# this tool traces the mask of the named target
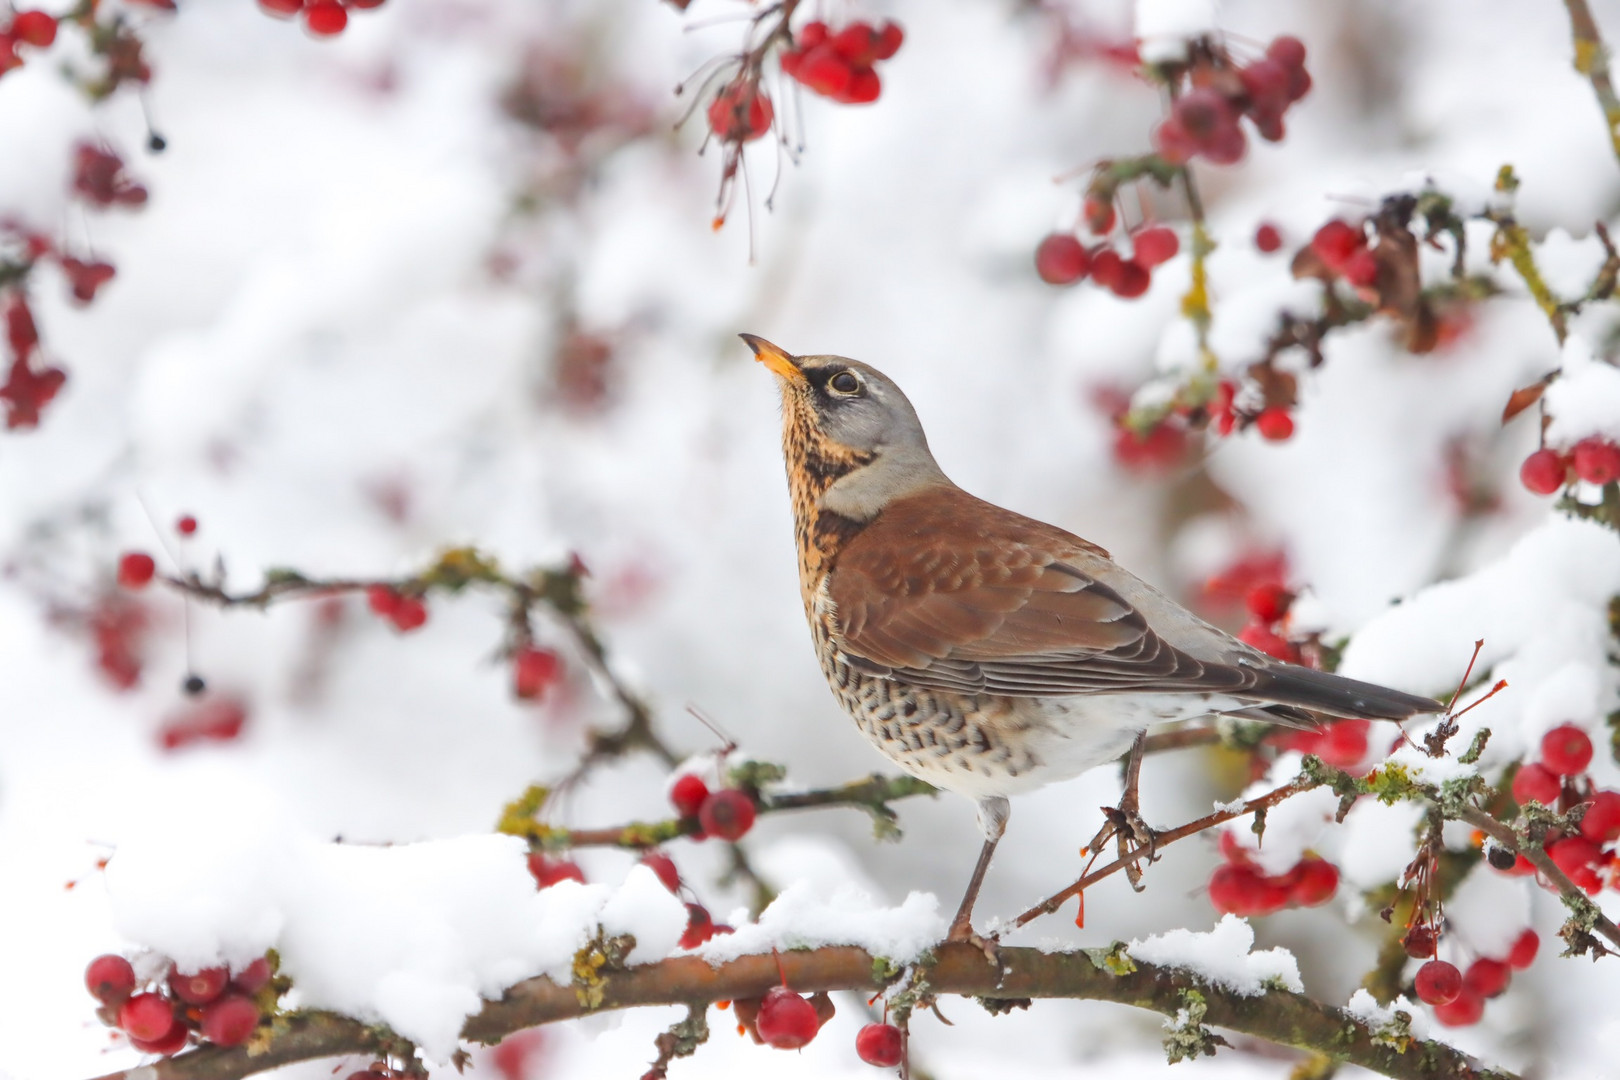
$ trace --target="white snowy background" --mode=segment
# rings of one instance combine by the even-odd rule
[[[1144,149],[1161,104],[1153,88],[1096,58],[1046,76],[1053,24],[1034,7],[977,0],[826,3],[828,17],[896,17],[908,33],[875,106],[778,97],[806,148],[763,210],[779,162],[768,140],[750,147],[751,189],[723,231],[709,228],[720,161],[671,89],[707,59],[737,49],[746,6],[699,0],[686,18],[655,0],[392,0],[321,42],[239,0],[199,0],[171,18],[137,11],[157,74],[145,102],[170,149],[143,154],[145,120],[132,94],[92,111],[56,72],[73,40],[0,79],[0,210],[106,254],[119,276],[83,311],[49,271],[31,289],[48,355],[71,375],[37,432],[0,434],[0,1075],[46,1079],[87,1077],[138,1061],[94,1019],[81,971],[98,951],[155,947],[190,963],[242,959],[277,943],[314,1000],[388,1018],[444,1045],[478,994],[566,962],[569,929],[618,907],[652,949],[677,937],[679,914],[623,853],[581,853],[591,883],[535,895],[513,844],[486,836],[507,799],[570,768],[587,724],[618,721],[575,664],[570,684],[539,707],[514,702],[498,661],[501,610],[486,596],[433,600],[427,627],[402,637],[355,604],[323,631],[311,603],[254,613],[189,609],[190,666],[250,709],[239,741],[162,752],[155,734],[182,703],[187,613],[164,594],[140,688],[120,694],[95,673],[91,645],[53,614],[90,606],[126,548],[153,550],[166,570],[223,563],[243,588],[272,566],[357,576],[410,572],[446,545],[474,543],[515,567],[583,555],[615,666],[656,704],[664,737],[693,752],[715,745],[688,702],[806,787],[851,779],[883,766],[826,694],[801,622],[771,380],[734,336],[747,329],[797,352],[838,352],[879,365],[909,391],[945,470],[970,491],[1093,538],[1142,575],[1189,598],[1206,575],[1252,547],[1285,547],[1314,623],[1353,640],[1344,670],[1427,693],[1449,693],[1476,637],[1509,690],[1468,717],[1496,731],[1483,767],[1491,776],[1561,721],[1583,724],[1601,746],[1594,777],[1615,784],[1601,717],[1616,706],[1605,606],[1620,589],[1620,546],[1609,531],[1559,520],[1515,478],[1536,437],[1533,414],[1500,428],[1507,393],[1561,364],[1586,373],[1548,398],[1561,442],[1620,430],[1607,353],[1613,307],[1593,306],[1564,350],[1510,273],[1462,339],[1426,357],[1403,354],[1381,323],[1336,333],[1324,367],[1303,376],[1297,437],[1281,446],[1243,435],[1213,446],[1207,467],[1242,510],[1190,517],[1179,481],[1121,471],[1094,391],[1132,388],[1186,362],[1185,255],[1161,268],[1141,301],[1042,285],[1030,264],[1037,239],[1077,210],[1071,169]],[[1288,32],[1307,42],[1315,89],[1289,116],[1289,138],[1201,176],[1219,249],[1212,258],[1215,350],[1234,371],[1254,357],[1281,304],[1309,309],[1316,289],[1288,278],[1288,255],[1332,214],[1357,215],[1427,177],[1477,205],[1504,162],[1524,181],[1517,205],[1554,287],[1574,296],[1602,259],[1590,229],[1620,206],[1620,173],[1589,85],[1572,69],[1567,13],[1553,0],[1322,0],[1284,5],[1227,0],[1218,24],[1246,49]],[[902,803],[903,841],[878,845],[861,813],[839,810],[766,818],[744,843],[789,902],[752,942],[865,931],[897,953],[938,920],[956,901],[979,842],[969,804],[947,798]],[[1475,1028],[1438,1033],[1490,1061],[1564,1078],[1611,1069],[1620,966],[1556,959],[1557,901],[1526,883],[1477,873],[1455,901],[1456,948],[1498,951],[1527,923],[1543,932],[1542,956]],[[915,1060],[937,1077],[1167,1075],[1156,1016],[1112,1005],[1054,1002],[1000,1018],[947,1001],[952,1027],[917,1018]],[[1412,810],[1366,805],[1333,830],[1309,807],[1275,842],[1313,847],[1342,866],[1348,884],[1328,907],[1255,921],[1256,949],[1286,948],[1309,995],[1345,1004],[1384,930],[1348,886],[1387,883],[1411,857]],[[500,96],[540,57],[566,57],[618,93],[651,134],[603,160],[566,198],[524,199],[558,175],[558,147],[501,110]],[[1019,800],[978,910],[1004,919],[1068,882],[1118,778],[1105,768]],[[1208,842],[1172,849],[1136,895],[1118,877],[1088,893],[1083,931],[1068,909],[1010,940],[1100,944],[1217,925],[1201,887],[1217,857]],[[876,1076],[852,1051],[862,1012],[855,1000],[800,1054],[757,1048],[726,1025],[673,1076]],[[678,1010],[648,1010],[549,1030],[531,1077],[636,1077]],[[1148,762],[1145,814],[1173,825],[1234,796],[1242,781],[1196,751]],[[663,771],[643,758],[602,770],[566,804],[567,821],[590,826],[664,815]],[[140,212],[88,212],[67,197],[71,143],[99,135],[119,148],[152,197]],[[569,304],[581,329],[613,340],[616,393],[595,412],[561,405],[551,367]],[[1445,490],[1445,445],[1471,445],[1502,506],[1466,520]],[[721,853],[682,841],[670,852],[718,918],[747,901],[717,884]],[[1285,1062],[1239,1049],[1174,1069],[1179,1077],[1281,1077]],[[1058,7],[1101,41],[1130,37],[1129,3],[1069,0]],[[1262,257],[1250,240],[1262,219],[1283,229],[1285,252]],[[1598,3],[1600,24],[1620,36],[1620,4]],[[183,512],[202,524],[183,544],[170,525]],[[1200,953],[1159,936],[1156,956]]]

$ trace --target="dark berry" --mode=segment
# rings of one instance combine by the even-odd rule
[[[1255,247],[1263,253],[1273,253],[1282,247],[1282,237],[1276,226],[1268,223],[1263,223],[1257,228],[1254,239]]]
[[[1151,275],[1148,269],[1140,263],[1133,259],[1122,260],[1109,287],[1118,296],[1125,299],[1133,299],[1142,296],[1151,285]]]
[[[1432,929],[1424,924],[1418,924],[1409,928],[1401,943],[1408,956],[1418,959],[1429,959],[1435,956],[1437,945],[1436,937]]]
[[[185,695],[193,697],[200,695],[206,691],[207,687],[205,680],[196,674],[189,674],[184,678],[181,689]]]
[[[687,903],[688,924],[679,941],[680,948],[694,949],[716,935],[717,929],[709,912],[701,904]]]

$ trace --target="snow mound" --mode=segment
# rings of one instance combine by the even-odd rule
[[[1127,951],[1136,959],[1162,966],[1187,971],[1212,984],[1245,996],[1257,996],[1278,985],[1295,993],[1304,991],[1297,962],[1290,952],[1279,948],[1253,952],[1254,932],[1247,920],[1226,914],[1209,933],[1180,929],[1130,942]]]

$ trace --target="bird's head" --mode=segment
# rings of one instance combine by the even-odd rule
[[[935,462],[915,410],[901,389],[881,372],[859,361],[832,355],[795,356],[756,335],[741,334],[758,359],[776,375],[783,402],[783,438],[790,483],[813,499],[817,509],[828,509],[856,520],[869,520],[890,500],[947,481]]]

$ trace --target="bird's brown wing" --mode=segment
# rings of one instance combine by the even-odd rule
[[[1073,565],[1107,553],[1061,530],[996,507],[957,490],[938,490],[894,501],[839,552],[828,583],[843,653],[857,666],[933,688],[1023,696],[1126,692],[1241,692],[1258,682],[1257,672],[1237,665],[1204,663],[1167,643],[1120,593]]]
[[[989,504],[956,489],[936,489],[925,494],[896,500],[840,550],[826,587],[834,606],[838,646],[849,662],[869,672],[936,689],[1015,696],[1049,696],[1143,692],[1220,694],[1263,705],[1272,722],[1308,724],[1300,709],[1340,716],[1398,719],[1443,709],[1431,699],[1270,659],[1233,639],[1231,659],[1202,660],[1165,640],[1121,593],[1081,567],[1095,567],[1108,553],[1064,531]]]

